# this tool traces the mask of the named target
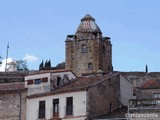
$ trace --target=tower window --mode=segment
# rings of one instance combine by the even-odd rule
[[[110,66],[108,66],[108,71],[110,71]]]
[[[88,64],[88,69],[93,69],[93,64],[91,63]]]
[[[87,47],[86,45],[82,45],[81,52],[83,53],[87,53],[88,52]]]

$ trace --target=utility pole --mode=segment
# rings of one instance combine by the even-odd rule
[[[146,73],[148,73],[148,66],[146,64]]]
[[[8,41],[7,47],[6,58],[5,71],[6,73],[7,69],[7,63],[8,55],[9,47],[9,43]]]

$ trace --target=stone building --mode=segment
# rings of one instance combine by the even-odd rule
[[[0,86],[0,120],[26,120],[26,92],[27,94],[26,90],[27,90],[24,85],[25,85],[24,82],[16,82],[12,83],[1,83]]]
[[[95,19],[88,14],[81,19],[81,22],[75,34],[73,35],[68,35],[65,42],[66,42],[66,59],[65,68],[68,69],[72,70],[77,76],[81,76],[85,74],[90,74],[97,73],[97,71],[101,70],[106,73],[108,73],[112,71],[113,70],[112,65],[112,46],[109,37],[103,37],[100,29],[96,23],[95,24]]]

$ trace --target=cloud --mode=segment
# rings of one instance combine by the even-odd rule
[[[2,61],[2,65],[0,67],[0,71],[5,71],[6,61],[6,59],[3,59]],[[7,64],[8,63],[15,61],[11,58],[8,58],[7,60]]]
[[[34,62],[38,60],[39,59],[35,56],[30,54],[25,54],[25,56],[26,57],[22,58],[28,62]]]

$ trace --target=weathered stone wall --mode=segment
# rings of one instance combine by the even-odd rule
[[[119,76],[114,76],[114,77],[97,84],[96,85],[89,88],[88,90],[87,97],[88,101],[87,106],[87,115],[90,119],[91,118],[103,115],[110,112],[115,110],[116,109],[120,107],[120,80]]]
[[[72,70],[77,76],[81,76],[82,74],[97,73],[98,70],[100,69],[105,72],[108,73],[106,72],[112,71],[112,57],[111,44],[108,39],[102,40],[104,38],[87,38],[89,39],[85,39],[79,40],[80,39],[72,40],[67,40],[66,43],[66,64],[65,68],[68,69]],[[82,52],[81,49],[83,45],[87,46],[87,52],[85,53]],[[93,67],[93,69],[88,69],[88,64],[91,63],[92,63]]]
[[[26,118],[26,92],[24,91],[25,92],[20,92],[4,93],[0,93],[0,120],[20,120],[21,117],[21,120],[25,120]]]

